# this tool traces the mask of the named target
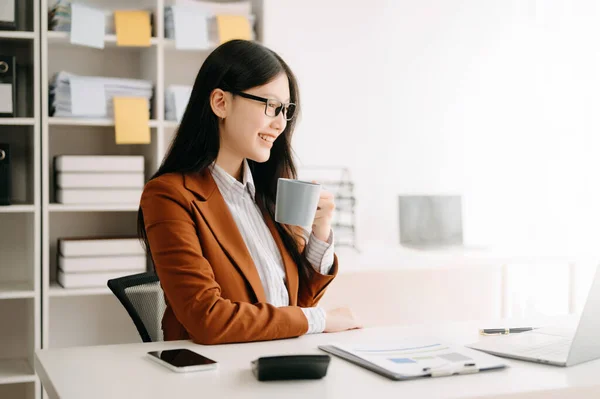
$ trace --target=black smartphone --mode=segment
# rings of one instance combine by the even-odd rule
[[[217,368],[218,364],[217,362],[188,349],[172,349],[168,350],[147,352],[150,358],[175,372],[189,372],[209,370]]]

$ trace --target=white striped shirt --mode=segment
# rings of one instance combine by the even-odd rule
[[[259,276],[265,291],[267,302],[277,307],[289,306],[289,296],[285,282],[286,276],[282,256],[255,200],[255,188],[251,172],[248,163],[244,160],[242,169],[242,184],[214,162],[211,173],[234,219],[258,271]],[[327,243],[318,239],[312,234],[305,230],[305,238],[307,238],[306,257],[318,273],[325,274],[329,273],[334,261],[333,232],[331,232]],[[326,315],[322,308],[301,308],[308,320],[309,327],[307,334],[324,332]]]

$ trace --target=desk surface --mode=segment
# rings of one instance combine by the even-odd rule
[[[244,344],[208,346],[196,345],[189,341],[179,341],[41,350],[36,353],[36,369],[43,385],[51,398],[74,399],[119,398],[180,398],[189,397],[234,398],[329,398],[380,397],[433,398],[596,398],[600,397],[600,359],[568,368],[563,368],[507,359],[510,366],[503,370],[475,374],[397,382],[390,380],[333,356],[326,378],[320,380],[304,381],[258,382],[250,371],[250,362],[261,356],[288,354],[323,353],[316,349],[319,344],[396,337],[432,336],[451,343],[466,344],[481,339],[477,332],[482,325],[473,321],[440,325],[372,328],[335,334],[320,334],[285,340]],[[189,348],[218,361],[220,366],[219,370],[181,374],[175,373],[147,358],[146,351],[180,347]],[[511,325],[505,321],[494,326]]]

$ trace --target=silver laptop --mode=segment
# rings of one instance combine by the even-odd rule
[[[426,249],[449,248],[463,245],[462,206],[462,200],[460,196],[437,195],[422,196],[408,195],[400,195],[399,200],[399,211],[400,241],[403,246]]]
[[[556,327],[542,328],[518,334],[490,337],[468,346],[468,347],[499,356],[560,366],[569,366],[600,358],[600,266],[598,266],[582,313],[576,328]]]

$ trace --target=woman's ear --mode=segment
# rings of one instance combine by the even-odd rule
[[[224,119],[227,115],[228,105],[227,96],[226,92],[221,89],[217,88],[211,92],[210,97],[210,102],[211,108],[214,114],[221,119]]]

